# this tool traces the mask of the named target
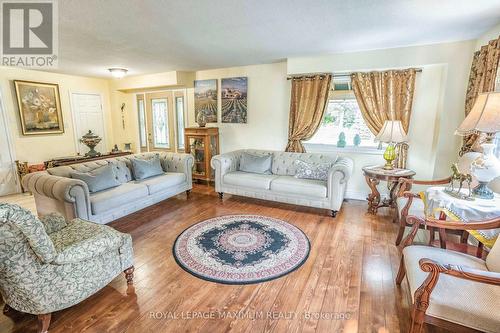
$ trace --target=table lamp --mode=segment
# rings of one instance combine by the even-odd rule
[[[479,94],[470,112],[456,131],[455,134],[460,135],[480,134],[482,133],[486,134],[486,138],[485,142],[481,144],[483,151],[482,155],[477,158],[472,162],[471,167],[473,175],[477,178],[479,185],[473,190],[473,194],[477,197],[485,199],[492,199],[494,195],[492,191],[487,186],[488,183],[500,175],[500,162],[494,154],[495,143],[493,143],[495,134],[500,131],[500,92]]]
[[[398,143],[407,141],[407,136],[403,128],[401,121],[397,120],[386,120],[381,130],[377,135],[375,139],[377,141],[388,143],[388,145],[383,155],[386,162],[384,169],[388,170],[392,170],[393,168],[392,162],[397,158],[395,148],[395,143]]]

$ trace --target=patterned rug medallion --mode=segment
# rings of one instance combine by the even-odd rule
[[[298,228],[284,221],[268,217],[255,215],[232,215],[209,219],[196,224],[183,231],[176,239],[173,249],[174,256],[178,264],[188,272],[200,278],[211,281],[228,284],[248,284],[271,280],[287,274],[301,266],[306,260],[309,254],[310,246],[307,236]]]

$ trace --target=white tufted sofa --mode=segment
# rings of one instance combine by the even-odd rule
[[[143,153],[71,165],[52,168],[45,171],[31,173],[23,177],[23,186],[33,193],[39,216],[54,212],[59,212],[69,219],[77,217],[83,219],[104,224],[178,194],[192,189],[192,174],[193,158],[190,154],[159,153],[164,174],[142,180],[134,180],[132,175],[130,159],[136,156],[146,158],[157,153]],[[109,163],[113,164],[116,178],[122,185],[106,190],[90,193],[86,182],[69,177],[72,171],[87,172]]]
[[[215,170],[215,188],[221,198],[225,193],[293,204],[321,208],[330,209],[333,217],[340,209],[343,201],[346,188],[353,169],[353,162],[350,158],[318,153],[296,153],[260,150],[252,150],[240,150],[220,155],[214,156],[211,161],[211,165]],[[272,175],[256,174],[239,171],[239,161],[243,152],[258,155],[273,154]],[[308,162],[329,162],[333,163],[329,173],[327,181],[300,179],[295,178],[296,168],[294,162],[299,159]]]

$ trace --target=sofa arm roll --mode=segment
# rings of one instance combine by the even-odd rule
[[[234,151],[231,152],[214,156],[211,160],[211,166],[215,171],[215,188],[216,192],[222,192],[222,183],[224,175],[228,173],[233,171],[237,171],[239,167],[239,159],[241,155],[241,151]]]
[[[236,171],[238,170],[240,154],[238,153],[241,151],[236,151],[214,156],[211,161],[211,165],[216,171],[220,170],[221,176],[229,172]]]
[[[331,180],[336,173],[340,173],[341,175],[339,179],[339,180],[341,184],[346,183],[351,176],[353,172],[353,167],[354,165],[353,160],[347,157],[339,157],[337,160],[330,169],[329,172],[329,180]]]
[[[180,172],[184,173],[189,174],[189,178],[191,178],[192,168],[194,163],[194,159],[191,154],[181,153],[166,153],[162,156],[164,160],[164,169],[168,172]]]
[[[72,204],[74,207],[75,216],[88,219],[91,214],[90,205],[89,190],[87,184],[81,180],[51,175],[45,171],[30,173],[23,177],[22,182],[24,187],[34,194],[35,200],[39,196],[61,202]],[[39,208],[37,202],[37,209]]]

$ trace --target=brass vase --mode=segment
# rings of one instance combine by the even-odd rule
[[[96,147],[98,143],[103,139],[99,137],[99,136],[95,134],[90,130],[89,129],[88,133],[83,136],[80,140],[80,142],[86,145],[90,150],[85,155],[85,156],[90,157],[96,157],[101,155],[101,153],[96,151],[94,148]]]

